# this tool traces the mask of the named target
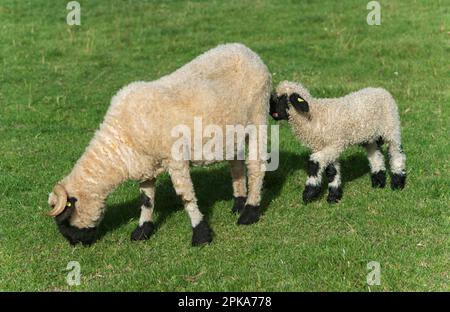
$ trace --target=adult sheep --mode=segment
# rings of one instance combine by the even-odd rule
[[[367,149],[373,187],[384,187],[386,180],[386,171],[383,154],[380,149],[382,142],[387,142],[389,146],[390,166],[392,174],[391,186],[394,190],[404,188],[406,177],[405,163],[406,158],[401,145],[401,137],[400,120],[396,103],[388,91],[381,88],[366,88],[339,98],[323,99],[314,98],[304,86],[298,83],[283,81],[277,87],[275,93],[271,98],[270,111],[271,116],[277,120],[288,119],[298,139],[312,150],[308,166],[308,177],[303,194],[304,203],[310,202],[320,194],[321,188],[322,175],[324,171],[329,181],[329,191],[327,200],[331,203],[339,201],[342,196],[340,169],[338,158],[347,147],[357,144],[362,144]]]
[[[96,240],[96,228],[104,215],[106,197],[119,185],[129,179],[140,181],[142,203],[139,224],[132,234],[132,240],[147,239],[154,230],[152,218],[155,196],[155,179],[161,172],[169,172],[176,193],[181,197],[193,228],[192,245],[196,246],[211,242],[212,232],[197,205],[197,201],[190,175],[190,163],[205,164],[203,160],[174,159],[171,149],[176,139],[171,133],[175,126],[186,125],[192,127],[195,118],[201,118],[203,124],[216,125],[223,129],[228,125],[266,125],[271,87],[271,75],[259,56],[242,44],[224,44],[210,50],[170,74],[152,82],[134,82],[120,90],[114,97],[103,121],[84,153],[67,176],[55,185],[49,196],[49,205],[53,208],[48,214],[54,217],[61,233],[73,244],[79,243],[90,244]],[[248,197],[246,187],[245,160],[230,160],[234,200],[233,210],[241,212],[237,224],[250,224],[258,221],[265,160],[259,159],[247,160],[248,182]]]

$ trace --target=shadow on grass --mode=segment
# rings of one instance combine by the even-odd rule
[[[230,214],[233,203],[231,178],[229,164],[200,168],[191,169],[191,174],[200,210],[207,218],[212,218],[214,204],[219,201],[229,201],[229,208]],[[261,204],[261,209],[264,213],[269,207],[271,201],[279,196],[288,177],[300,169],[306,171],[309,154],[305,153],[299,155],[291,152],[280,151],[280,163],[277,171],[266,172]],[[176,194],[168,175],[164,175],[158,180],[155,197],[155,210],[158,214],[155,222],[156,230],[163,224],[169,216],[175,212],[183,209],[182,202]],[[104,236],[107,232],[119,227],[133,219],[138,220],[140,211],[140,202],[137,195],[134,200],[110,206],[100,227],[99,232],[100,237]],[[368,172],[367,157],[360,152],[345,159],[341,162],[344,188],[346,182],[356,179]],[[300,204],[302,191],[301,187],[298,193]],[[304,185],[304,181],[298,181],[299,186]],[[320,195],[323,196],[325,192]]]

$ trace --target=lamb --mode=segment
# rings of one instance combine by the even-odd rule
[[[328,181],[328,202],[333,203],[337,202],[342,198],[341,173],[338,158],[343,151],[351,145],[360,144],[366,148],[371,172],[371,178],[372,186],[383,188],[386,182],[386,170],[381,147],[384,141],[389,144],[390,167],[392,172],[391,187],[395,189],[401,189],[405,187],[406,175],[405,165],[406,157],[401,146],[401,134],[399,114],[396,103],[389,92],[381,88],[366,88],[349,94],[340,98],[320,99],[312,97],[308,90],[302,84],[286,81],[280,82],[271,98],[270,107],[270,114],[276,120],[287,120],[300,141],[312,150],[308,164],[308,176],[303,194],[303,201],[307,203],[317,198],[321,190],[322,175],[324,171]]]
[[[244,45],[235,43],[220,45],[204,53],[172,73],[153,82],[134,82],[120,90],[114,97],[103,121],[84,153],[67,176],[55,185],[49,196],[49,205],[53,208],[48,214],[54,218],[60,231],[71,243],[92,244],[96,239],[96,229],[104,214],[106,197],[118,186],[129,179],[140,181],[141,203],[141,213],[138,226],[131,235],[132,240],[145,240],[155,231],[152,217],[155,198],[155,179],[161,172],[168,172],[177,194],[181,197],[193,227],[192,246],[199,246],[212,241],[212,231],[199,209],[190,174],[190,164],[202,165],[214,161],[175,159],[171,152],[175,139],[170,132],[179,125],[187,125],[191,127],[195,118],[201,118],[204,124],[216,125],[224,129],[226,125],[267,125],[271,84],[271,75],[259,56]],[[233,212],[241,212],[237,224],[251,224],[258,221],[265,160],[259,158],[251,160],[230,159],[234,201]],[[248,172],[248,197],[246,183],[245,166]]]

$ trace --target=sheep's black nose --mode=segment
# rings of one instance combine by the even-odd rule
[[[71,245],[74,245],[80,243],[84,245],[90,245],[96,241],[97,237],[97,227],[91,228],[78,228],[74,226],[70,225],[68,221],[63,222],[57,222],[58,228],[62,235],[68,240]]]

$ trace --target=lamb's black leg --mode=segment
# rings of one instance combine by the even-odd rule
[[[371,179],[372,187],[377,188],[384,188],[386,184],[386,169],[385,164],[384,157],[381,150],[382,140],[381,138],[374,142],[366,144],[365,143],[365,147],[367,152],[370,168],[371,174]]]
[[[310,159],[308,163],[308,178],[306,182],[305,188],[303,192],[303,199],[304,203],[308,203],[312,201],[320,195],[321,189],[321,174],[322,170],[319,162]]]
[[[336,203],[342,198],[343,192],[342,188],[341,183],[340,164],[338,162],[334,162],[334,163],[328,165],[325,170],[325,173],[328,180],[328,194],[327,201],[330,203]]]

